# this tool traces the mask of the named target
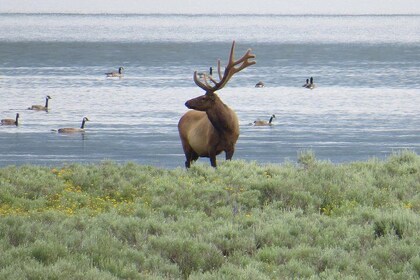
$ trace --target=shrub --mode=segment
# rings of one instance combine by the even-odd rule
[[[223,161],[217,169],[198,163],[189,170],[180,169],[168,170],[131,163],[119,164],[108,162],[97,164],[73,164],[60,167],[28,166],[0,168],[0,279],[294,279],[416,279],[420,277],[420,262],[418,252],[420,221],[418,217],[420,209],[420,157],[412,152],[405,151],[392,155],[386,160],[371,159],[367,161],[336,165],[329,162],[317,161],[314,154],[309,151],[301,154],[297,165],[289,162],[282,165],[263,165],[255,162],[235,161]]]

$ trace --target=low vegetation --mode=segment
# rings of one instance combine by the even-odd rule
[[[317,160],[311,151],[300,154],[298,163],[285,163],[281,165],[264,165],[253,162],[238,161],[224,162],[215,170],[207,164],[195,164],[188,170],[181,168],[170,170],[128,163],[122,165],[111,162],[91,165],[74,164],[54,168],[29,165],[17,167],[11,166],[0,169],[0,279],[310,279],[420,279],[420,155],[406,151],[397,153],[383,161],[376,159],[339,165]]]

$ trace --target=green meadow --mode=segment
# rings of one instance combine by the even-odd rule
[[[313,152],[307,151],[299,154],[297,162],[289,162],[279,165],[240,161],[222,162],[216,170],[204,163],[194,164],[191,169],[163,169],[131,163],[74,164],[55,167],[27,165],[0,168],[0,279],[220,279],[420,279],[420,156],[410,151],[395,153],[384,160],[372,159],[362,162],[338,164],[317,160]]]

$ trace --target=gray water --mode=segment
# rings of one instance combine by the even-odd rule
[[[74,162],[129,161],[169,168],[183,166],[184,158],[176,124],[186,110],[185,101],[205,93],[193,83],[192,75],[195,70],[206,71],[220,59],[226,63],[232,39],[237,41],[236,56],[240,56],[251,47],[258,63],[235,75],[225,88],[219,91],[221,99],[238,113],[241,131],[234,158],[262,162],[282,163],[286,160],[295,161],[300,150],[313,150],[318,158],[338,163],[386,156],[401,149],[420,150],[420,16],[368,16],[192,15],[109,15],[45,14],[0,14],[0,118],[12,118],[20,112],[22,124],[18,127],[0,126],[0,166],[29,163],[53,165]],[[78,127],[84,115],[89,118],[86,134],[61,135],[51,130],[63,127]],[[49,113],[25,110],[33,104],[43,104],[46,95],[52,96]],[[268,119],[273,114],[277,115],[273,127],[255,127],[248,125],[257,119]],[[106,78],[103,73],[116,70],[123,65],[126,73],[123,78]],[[318,86],[313,91],[300,87],[311,75]],[[254,88],[255,83],[261,80],[266,84],[266,88]]]

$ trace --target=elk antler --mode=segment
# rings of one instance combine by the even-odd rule
[[[234,51],[235,41],[233,41],[232,45],[228,64],[225,69],[223,76],[222,77],[220,59],[218,61],[218,73],[220,81],[218,82],[211,76],[204,74],[203,79],[204,83],[200,80],[197,74],[197,71],[194,72],[194,80],[195,84],[207,92],[214,92],[219,89],[223,88],[233,75],[247,67],[256,63],[256,61],[249,61],[249,59],[255,58],[255,54],[251,54],[251,48],[246,52],[243,57],[236,61],[234,61]],[[209,81],[213,83],[213,87],[209,82]],[[234,67],[240,65],[236,68]]]

